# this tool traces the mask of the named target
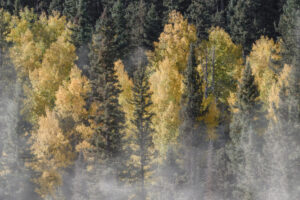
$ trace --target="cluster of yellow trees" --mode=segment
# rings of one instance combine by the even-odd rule
[[[90,141],[95,129],[98,125],[89,121],[89,116],[96,115],[94,109],[87,110],[86,100],[91,90],[87,77],[83,76],[81,70],[74,64],[77,58],[75,46],[71,42],[71,24],[67,22],[65,17],[58,14],[54,14],[48,17],[44,14],[38,16],[26,8],[20,15],[7,17],[10,22],[10,29],[6,40],[11,42],[10,56],[18,73],[19,80],[23,85],[24,95],[22,115],[33,125],[32,130],[28,133],[30,137],[29,143],[33,159],[28,162],[28,166],[39,174],[35,181],[39,187],[37,191],[42,197],[55,194],[55,190],[62,182],[62,176],[64,169],[73,164],[79,152],[83,152],[88,158],[88,153],[93,147]],[[149,64],[152,71],[150,78],[151,89],[153,93],[153,111],[155,115],[153,123],[156,131],[154,137],[155,148],[159,151],[159,157],[163,158],[169,145],[177,143],[181,121],[179,115],[181,98],[183,91],[184,71],[187,65],[190,44],[196,44],[198,70],[205,83],[202,89],[205,93],[204,108],[208,110],[204,120],[208,129],[208,140],[217,139],[218,135],[215,129],[221,121],[229,120],[229,113],[219,111],[220,105],[231,106],[235,101],[235,95],[236,87],[245,63],[241,46],[234,44],[229,35],[223,29],[216,27],[210,29],[208,40],[197,42],[196,29],[180,13],[173,11],[170,15],[169,20],[154,47],[154,51],[148,53]],[[277,85],[283,84],[289,71],[288,65],[280,78],[278,74],[282,70],[272,61],[280,59],[280,42],[276,43],[271,39],[262,36],[255,44],[247,60],[250,64],[261,94],[261,99],[265,104],[267,109],[270,102],[276,102]],[[126,135],[130,135],[130,122],[133,116],[133,108],[129,101],[132,97],[132,82],[124,68],[122,61],[117,61],[115,66],[122,90],[119,100],[126,115]]]

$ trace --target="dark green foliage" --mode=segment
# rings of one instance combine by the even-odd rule
[[[191,140],[186,143],[192,145],[192,144],[197,145],[199,142],[199,138],[194,138],[199,133],[194,133],[193,129],[199,125],[199,119],[204,113],[202,107],[203,94],[202,87],[203,81],[199,74],[197,70],[197,66],[194,47],[192,44],[190,48],[190,53],[187,67],[185,73],[185,78],[184,82],[185,88],[184,93],[182,97],[182,105],[181,116],[183,120],[182,124],[181,129],[183,140]],[[184,134],[192,134],[189,136]]]
[[[132,51],[139,47],[149,49],[153,49],[153,42],[157,40],[163,28],[162,25],[161,12],[160,7],[155,4],[144,0],[139,1],[130,3],[127,9],[128,13],[126,18],[129,23],[128,25],[131,29],[131,40],[130,44]]]
[[[162,22],[162,21],[160,18],[159,13],[157,7],[155,4],[151,4],[149,9],[147,13],[144,25],[145,29],[144,40],[144,46],[148,49],[153,49],[153,42],[157,40],[159,36],[163,29]]]
[[[291,64],[295,56],[299,56],[298,52],[296,52],[299,47],[299,41],[300,21],[300,1],[298,0],[287,0],[287,1],[283,8],[283,13],[281,17],[280,16],[279,30],[283,40],[283,55],[284,63],[286,63]]]
[[[180,12],[185,15],[186,11],[191,3],[192,0],[163,0],[164,12],[164,23],[166,23],[167,22],[169,13],[173,10],[175,10]]]
[[[126,20],[125,17],[126,12],[125,8],[126,9],[122,1],[120,0],[119,0],[114,3],[111,13],[112,11],[112,19],[114,24],[113,28],[114,28],[115,35],[114,42],[116,46],[117,50],[115,53],[117,59],[123,59],[126,54],[128,53],[129,49],[129,33]]]
[[[75,27],[73,31],[73,40],[74,44],[78,47],[85,43],[89,42],[92,32],[92,25],[90,22],[88,16],[89,18],[88,12],[87,1],[83,0],[79,0],[78,3],[77,7],[77,11],[76,15],[74,19]]]
[[[131,154],[139,158],[139,163],[131,168],[131,173],[130,179],[135,180],[140,187],[138,187],[137,195],[139,200],[146,200],[147,195],[146,186],[146,182],[149,178],[149,172],[152,172],[154,167],[152,163],[155,155],[154,149],[154,145],[152,140],[153,134],[155,131],[152,126],[152,118],[154,114],[151,110],[152,101],[151,98],[152,94],[150,91],[149,80],[149,73],[146,67],[146,63],[143,63],[143,59],[139,59],[139,66],[136,72],[135,72],[133,81],[134,85],[132,89],[133,91],[133,98],[131,103],[134,107],[133,119],[131,122],[133,126],[133,132],[132,143],[137,147]]]
[[[250,51],[253,43],[263,35],[275,38],[277,34],[275,30],[275,26],[278,22],[280,14],[278,11],[278,4],[272,0],[230,0],[228,7],[228,15],[227,13],[228,20],[228,29],[233,39],[233,41],[243,46],[245,55],[247,55]]]
[[[73,21],[73,20],[75,17],[77,13],[77,0],[65,0],[63,6],[64,10],[63,8],[63,15],[67,17],[67,19]]]
[[[122,149],[121,142],[123,136],[124,122],[124,114],[118,101],[118,97],[121,91],[120,88],[114,67],[115,55],[116,50],[114,42],[114,35],[110,14],[105,11],[102,16],[97,25],[97,29],[92,41],[90,57],[90,81],[93,89],[92,98],[93,102],[99,103],[97,110],[97,116],[93,117],[96,124],[102,124],[96,130],[93,140],[93,144],[97,149],[97,154],[105,153],[110,158],[116,157]]]
[[[53,11],[57,11],[61,13],[63,12],[63,6],[64,0],[52,0],[49,6],[48,12],[50,15]]]
[[[196,26],[198,39],[202,40],[207,39],[208,34],[208,30],[213,26],[218,26],[224,28],[225,28],[226,19],[225,16],[225,8],[224,1],[206,0],[192,0],[192,2],[190,5],[187,10],[187,14],[186,14],[190,22],[191,21]]]

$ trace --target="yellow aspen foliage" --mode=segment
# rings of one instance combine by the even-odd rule
[[[230,91],[236,91],[236,82],[240,75],[243,67],[242,50],[240,46],[234,44],[229,34],[225,32],[222,28],[214,27],[209,30],[209,34],[208,41],[203,41],[199,46],[198,50],[199,70],[203,75],[207,89],[207,96],[212,93],[216,98],[218,102],[227,103],[227,98],[229,97]]]
[[[31,162],[30,165],[33,169],[41,174],[35,181],[39,186],[37,192],[44,198],[47,194],[51,194],[55,193],[55,188],[61,184],[61,176],[59,172],[60,169],[66,167],[71,164],[73,159],[75,155],[69,142],[67,137],[64,134],[62,130],[59,126],[59,121],[55,113],[51,111],[47,110],[45,117],[41,117],[39,121],[39,129],[33,134],[31,139],[34,141],[31,147],[31,151],[34,156],[34,162]]]
[[[272,86],[276,81],[278,77],[278,73],[280,70],[280,66],[274,64],[273,65],[274,61],[278,61],[281,59],[280,55],[280,41],[276,43],[271,39],[263,36],[258,40],[257,40],[253,46],[251,53],[250,51],[249,61],[251,65],[254,77],[260,92],[260,99],[267,105],[268,103],[269,93]]]
[[[220,111],[217,106],[216,98],[212,95],[211,94],[208,98],[203,101],[204,106],[203,104],[205,110],[207,110],[206,114],[203,116],[203,120],[205,123],[207,130],[207,139],[211,141],[212,140],[216,140],[218,137],[216,129],[218,126],[219,125]]]
[[[38,129],[32,133],[31,139],[32,143],[31,149],[35,159],[29,164],[31,168],[40,173],[40,176],[35,180],[39,187],[36,191],[43,197],[48,195],[55,196],[55,190],[61,183],[63,169],[72,164],[76,157],[77,151],[84,151],[92,148],[89,142],[93,133],[93,129],[85,124],[88,120],[88,110],[86,110],[86,104],[85,99],[90,91],[91,89],[87,78],[81,75],[81,71],[74,65],[70,73],[68,80],[65,80],[56,93],[55,107],[52,111],[46,110],[46,116],[40,116],[38,123]]]
[[[130,122],[133,118],[133,115],[134,107],[130,102],[133,98],[133,94],[132,90],[133,84],[132,80],[130,79],[127,73],[121,60],[117,60],[119,61],[115,62],[115,68],[121,88],[122,91],[119,96],[119,102],[122,107],[122,108],[125,113],[126,123],[127,129],[129,129],[130,123]]]
[[[70,24],[67,24],[65,17],[61,17],[58,13],[54,13],[53,15],[48,17],[44,14],[39,17],[30,10],[26,9],[20,13],[20,17],[14,17],[11,23],[11,31],[6,39],[14,44],[10,50],[10,55],[21,80],[26,80],[23,84],[26,97],[24,101],[24,108],[22,112],[26,119],[33,124],[37,123],[39,116],[45,115],[45,111],[46,107],[51,110],[53,109],[55,101],[55,94],[62,82],[68,77],[76,59],[77,59],[74,45],[70,44],[71,37]]]
[[[154,135],[154,141],[157,149],[164,153],[167,144],[176,142],[177,137],[179,133],[178,130],[180,124],[180,120],[179,116],[181,96],[183,92],[183,75],[179,73],[177,69],[171,66],[168,58],[167,58],[161,62],[158,70],[150,77],[151,89],[153,92],[153,109],[156,114],[154,117],[154,124],[156,131]]]
[[[149,79],[151,90],[153,93],[152,99],[153,103],[153,112],[156,114],[153,119],[153,122],[156,132],[153,137],[155,148],[162,154],[164,154],[169,144],[176,142],[179,132],[180,120],[179,115],[181,98],[183,91],[183,73],[187,65],[190,44],[196,42],[196,30],[194,26],[189,24],[179,12],[172,11],[169,16],[169,20],[159,38],[159,42],[154,43],[155,48],[154,52],[149,52],[149,61],[154,71]]]
[[[10,52],[15,66],[20,75],[24,76],[28,75],[29,71],[32,71],[37,68],[41,67],[41,61],[44,54],[53,42],[57,41],[58,37],[63,35],[66,39],[66,42],[71,36],[71,31],[69,30],[70,24],[67,24],[66,17],[60,17],[59,13],[54,13],[54,15],[47,17],[44,13],[39,17],[31,10],[26,8],[19,13],[20,17],[14,16],[11,22],[11,30],[6,40],[13,42],[13,46]]]
[[[159,38],[159,42],[154,42],[155,51],[149,54],[151,64],[157,69],[159,69],[159,65],[161,61],[162,61],[166,58],[170,58],[170,65],[175,68],[182,73],[186,67],[188,56],[189,48],[190,44],[195,42],[197,39],[196,34],[196,30],[194,26],[188,23],[188,21],[178,12],[172,11],[169,16],[168,24],[165,25],[164,30],[161,34]]]
[[[64,81],[64,82],[60,87],[56,94],[55,110],[57,111],[60,116],[66,116],[71,115],[72,117],[76,122],[87,118],[88,112],[85,107],[86,103],[85,99],[87,98],[87,95],[91,90],[89,83],[86,77],[82,76],[81,74],[81,70],[75,66],[71,69],[69,81]]]

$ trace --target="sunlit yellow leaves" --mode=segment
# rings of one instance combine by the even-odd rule
[[[61,176],[58,170],[67,166],[72,163],[72,158],[73,160],[75,155],[70,144],[70,143],[59,126],[59,121],[55,113],[47,110],[45,117],[41,117],[39,121],[39,129],[33,134],[31,138],[33,141],[31,148],[31,151],[35,158],[35,161],[30,163],[30,166],[36,171],[41,173],[42,175],[34,180],[41,186],[37,190],[42,197],[50,193],[54,193],[55,189],[61,182]]]
[[[20,17],[14,17],[11,23],[11,31],[6,40],[13,42],[13,46],[10,51],[10,55],[20,78],[24,80],[24,89],[26,97],[24,101],[24,113],[26,113],[26,119],[34,125],[37,121],[39,116],[45,115],[45,108],[53,109],[55,101],[55,94],[62,82],[68,77],[76,59],[75,47],[70,43],[71,33],[65,17],[60,17],[58,13],[48,17],[44,14],[39,17],[31,11],[26,9],[20,13]]]
[[[159,68],[159,63],[167,57],[172,58],[170,61],[170,65],[176,68],[178,71],[183,72],[186,67],[186,63],[188,58],[189,48],[190,44],[196,41],[196,30],[194,26],[189,24],[187,20],[178,12],[172,11],[169,16],[168,24],[165,25],[164,30],[159,37],[159,41],[154,44],[155,48],[154,52],[150,54],[150,61],[155,68]]]
[[[219,124],[220,112],[217,106],[217,103],[215,97],[212,95],[211,95],[206,99],[204,99],[203,104],[203,109],[208,111],[206,113],[201,119],[205,122],[205,123],[207,130],[207,139],[210,140],[216,140],[218,136],[217,134],[217,130],[216,130]]]
[[[60,85],[60,87],[56,94],[56,100],[55,104],[56,104],[55,110],[61,115],[59,116],[65,116],[72,115],[73,119],[76,121],[78,121],[86,117],[87,117],[88,112],[85,108],[86,104],[85,98],[87,97],[88,92],[92,91],[91,90],[89,83],[86,77],[81,76],[81,71],[75,66],[74,66],[71,71],[70,75],[70,79],[69,81],[65,81],[61,87]]]
[[[190,44],[196,42],[196,30],[194,26],[189,24],[187,20],[179,13],[175,11],[172,11],[169,16],[169,20],[159,38],[159,42],[154,43],[155,48],[154,52],[149,52],[149,57],[150,63],[154,71],[150,78],[151,91],[153,92],[152,101],[153,99],[153,110],[156,114],[154,118],[154,125],[156,132],[153,137],[156,148],[161,154],[165,153],[168,144],[176,142],[179,132],[180,121],[179,116],[181,96],[183,92],[183,73],[187,65]]]
[[[156,114],[154,118],[154,123],[156,131],[156,134],[154,134],[154,141],[156,146],[160,151],[164,152],[167,144],[176,142],[178,134],[178,128],[180,124],[180,120],[179,116],[181,96],[183,92],[183,75],[174,67],[169,63],[170,58],[165,58],[161,63],[158,69],[154,72],[150,78],[151,88],[153,92],[153,102],[154,104],[153,109]]]
[[[200,45],[198,51],[198,59],[200,64],[201,74],[202,72],[205,79],[206,75],[208,83],[205,83],[212,93],[216,96],[217,100],[227,104],[227,99],[229,95],[230,91],[235,91],[236,87],[236,80],[240,77],[241,71],[243,67],[242,51],[241,47],[234,44],[231,39],[229,34],[222,29],[218,27],[215,28],[211,28],[209,32],[209,37],[208,41],[203,41]]]
[[[118,77],[119,82],[121,86],[122,91],[119,96],[119,102],[122,107],[122,109],[125,113],[127,130],[128,129],[131,129],[129,128],[130,124],[130,120],[134,119],[133,118],[134,107],[130,102],[133,98],[133,94],[132,90],[133,84],[132,80],[130,79],[127,73],[124,68],[122,61],[118,60],[120,61],[115,62],[115,67],[116,73]],[[128,134],[129,133],[125,134],[128,135]]]
[[[276,81],[278,77],[278,73],[280,70],[280,66],[274,64],[273,65],[274,61],[279,61],[281,58],[279,54],[280,52],[280,42],[275,43],[273,40],[266,37],[261,37],[253,46],[252,50],[250,54],[249,58],[254,76],[260,92],[260,99],[266,104],[268,104],[268,98],[270,90],[272,86]]]

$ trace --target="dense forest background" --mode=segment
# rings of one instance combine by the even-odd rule
[[[47,0],[0,0],[0,199],[8,200],[177,200],[300,200],[300,7],[300,0]]]

